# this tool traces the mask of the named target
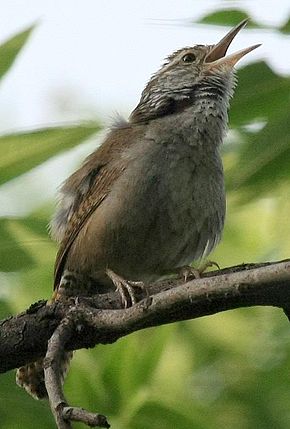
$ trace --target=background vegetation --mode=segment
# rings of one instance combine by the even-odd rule
[[[214,429],[218,427],[234,427],[238,429],[284,429],[290,427],[290,338],[289,323],[279,310],[268,308],[253,308],[237,310],[198,320],[172,325],[137,333],[108,346],[99,346],[93,350],[77,352],[66,385],[66,392],[70,402],[106,414],[114,428],[122,429]],[[276,74],[264,61],[239,69],[239,83],[230,112],[230,133],[224,148],[224,159],[227,179],[228,211],[224,239],[212,257],[223,267],[244,262],[281,259],[290,256],[290,200],[289,196],[290,162],[290,78]],[[0,318],[20,311],[36,300],[50,295],[53,264],[56,250],[55,244],[48,239],[46,225],[53,209],[53,203],[28,216],[0,218]],[[81,123],[72,127],[58,127],[0,136],[0,185],[32,169],[52,157],[82,143],[100,130],[98,123]],[[14,372],[1,375],[0,392],[0,415],[1,427],[8,429],[41,427],[45,429],[55,428],[47,403],[34,401],[14,384]],[[30,28],[0,46],[0,79],[7,73],[33,30]],[[241,10],[226,10],[207,15],[202,21],[209,24],[236,24],[246,15]],[[290,19],[284,26],[275,30],[289,38]]]

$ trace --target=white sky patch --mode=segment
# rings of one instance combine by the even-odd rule
[[[222,7],[242,8],[258,22],[274,25],[282,25],[290,16],[290,0],[279,0],[279,4],[271,0],[216,1],[206,0],[199,2],[192,0],[97,0],[61,0],[1,0],[0,38],[1,42],[35,22],[38,26],[11,70],[0,84],[0,131],[27,129],[69,120],[96,118],[107,121],[116,110],[127,116],[136,105],[146,82],[159,67],[165,57],[177,48],[198,43],[215,43],[227,32],[228,28],[198,25],[189,26],[187,22]],[[41,205],[55,193],[57,186],[75,163],[85,155],[87,149],[77,149],[69,155],[49,161],[46,165],[0,187],[0,215],[25,214]],[[242,60],[240,66],[258,59],[266,59],[275,70],[281,73],[290,74],[290,54],[289,45],[290,37],[274,31],[244,29],[233,42],[232,52],[257,43],[264,44]],[[30,200],[25,197],[29,185]]]

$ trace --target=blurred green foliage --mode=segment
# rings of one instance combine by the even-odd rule
[[[18,133],[6,135],[0,137],[0,151],[1,155],[0,164],[0,184],[1,184],[19,175],[28,171],[51,157],[56,155],[79,144],[98,131],[99,127],[95,124],[82,124],[77,126],[67,127],[48,128],[22,133]]]
[[[290,337],[288,323],[279,310],[268,308],[242,309],[192,321],[139,332],[114,344],[77,352],[65,388],[70,402],[107,415],[114,429],[214,429],[221,427],[240,429],[287,429],[290,425]],[[279,76],[264,61],[246,66],[239,71],[239,82],[230,113],[231,132],[224,147],[224,159],[228,186],[228,212],[224,238],[212,257],[223,266],[237,263],[284,258],[290,255],[289,191],[290,169],[290,78]],[[48,238],[46,228],[50,210],[46,207],[25,217],[0,219],[0,314],[2,318],[22,310],[32,302],[50,295],[56,245]],[[80,144],[99,129],[97,124],[82,124],[77,126],[45,129],[0,137],[0,184],[20,175],[61,152]],[[0,426],[7,429],[54,428],[54,422],[46,402],[36,402],[14,384],[14,372],[1,375],[0,392]],[[0,78],[7,71],[24,45],[31,30],[27,29],[0,46]],[[234,24],[245,16],[245,12],[228,10],[208,15],[200,22],[220,24]],[[281,31],[289,31],[289,21]]]
[[[18,54],[22,49],[27,41],[34,27],[33,25],[25,30],[11,38],[4,43],[0,47],[0,80],[10,68],[14,62]]]
[[[197,22],[203,24],[226,25],[232,26],[236,25],[246,18],[248,18],[248,14],[242,10],[238,9],[228,9],[222,10],[215,11],[203,17]],[[252,19],[251,20],[246,27],[251,28],[261,28],[263,27]]]

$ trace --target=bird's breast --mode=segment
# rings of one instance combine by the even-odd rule
[[[116,204],[117,209],[113,220],[108,225],[108,230],[111,230],[111,240],[118,270],[127,265],[128,273],[124,273],[134,278],[138,278],[163,271],[192,261],[201,257],[205,251],[210,251],[219,240],[223,226],[225,209],[224,189],[222,164],[217,150],[206,155],[198,147],[193,148],[179,141],[180,146],[173,142],[156,144],[141,160],[134,161],[114,189],[110,198],[112,204]]]
[[[180,265],[188,264],[202,256],[205,251],[210,251],[218,241],[223,227],[225,207],[222,165],[217,149],[204,152],[200,146],[192,146],[184,139],[179,139],[170,137],[172,139],[150,139],[141,142],[122,156],[127,156],[130,160],[126,169],[116,181],[107,197],[90,217],[72,246],[68,259],[68,265],[80,264],[82,270],[91,273],[102,270],[108,267],[125,278],[135,280],[148,280],[157,278],[165,271],[169,272]]]

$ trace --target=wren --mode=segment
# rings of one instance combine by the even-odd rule
[[[220,241],[224,224],[226,207],[223,169],[220,150],[227,129],[229,101],[233,94],[235,83],[234,65],[245,55],[261,45],[255,45],[230,55],[225,55],[234,38],[247,23],[245,19],[215,45],[196,45],[178,50],[169,56],[159,71],[153,75],[142,93],[139,103],[130,115],[129,120],[117,123],[110,131],[104,141],[66,181],[61,189],[59,207],[51,223],[51,234],[60,244],[55,267],[55,300],[64,296],[106,292],[117,287],[125,304],[134,303],[134,287],[157,279],[208,255]],[[32,365],[25,373],[25,366],[18,371],[18,383],[37,396],[45,396],[42,379],[37,387]],[[41,376],[41,363],[35,367]]]

